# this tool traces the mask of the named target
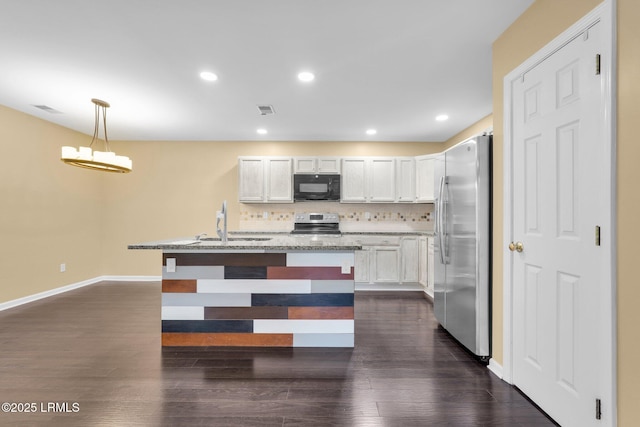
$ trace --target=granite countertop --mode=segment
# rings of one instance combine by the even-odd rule
[[[205,251],[248,251],[252,252],[259,251],[353,251],[362,249],[362,245],[347,236],[312,236],[308,235],[300,236],[293,236],[288,233],[261,233],[270,235],[270,237],[237,237],[237,235],[231,235],[228,242],[224,243],[219,240],[209,240],[205,237],[201,241],[191,237],[154,241],[128,245],[128,249],[147,249]]]
[[[377,236],[381,235],[396,236],[434,236],[434,231],[417,231],[413,230],[411,231],[343,231],[341,236],[359,236],[366,235]],[[275,232],[254,230],[241,230],[229,232],[229,236],[238,236],[242,235],[246,236],[255,235],[290,235],[290,232],[286,231],[279,231]]]

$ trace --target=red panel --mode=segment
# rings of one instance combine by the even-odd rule
[[[293,347],[293,334],[265,334],[243,333],[162,333],[162,346],[229,346],[252,347]]]
[[[162,279],[162,293],[197,293],[197,281],[189,279],[190,280],[174,280]]]
[[[267,279],[301,279],[324,280],[354,280],[353,267],[351,267],[349,274],[342,274],[341,267],[271,267],[267,267]]]

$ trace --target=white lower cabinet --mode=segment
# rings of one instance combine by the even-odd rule
[[[399,282],[399,276],[400,252],[399,247],[392,247],[375,247],[371,249],[372,261],[372,270],[373,274],[372,281],[376,283],[395,283]]]
[[[354,279],[357,284],[366,285],[389,285],[385,288],[391,289],[395,286],[409,285],[418,286],[422,283],[421,277],[426,277],[427,253],[419,251],[421,239],[427,239],[423,236],[387,236],[363,235],[356,240],[362,245],[363,249],[355,252],[355,264]]]
[[[432,237],[422,236],[419,239],[419,282],[422,286],[427,294],[433,297],[434,281],[434,270],[433,272],[434,264],[434,242]]]
[[[419,265],[420,261],[419,246],[419,238],[417,237],[403,237],[401,241],[401,260],[402,258],[401,266],[402,268],[401,273],[401,283],[419,283]]]
[[[363,246],[362,250],[355,251],[354,270],[354,281],[358,283],[370,283],[370,271],[371,259],[370,255],[371,251],[370,249]]]

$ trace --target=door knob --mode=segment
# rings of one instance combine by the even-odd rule
[[[508,247],[509,247],[510,252],[511,251],[523,252],[524,247],[522,242],[515,242],[517,243],[511,242]]]

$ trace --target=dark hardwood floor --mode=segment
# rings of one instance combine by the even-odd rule
[[[161,348],[160,341],[160,283],[105,282],[0,312],[0,402],[16,403],[11,409],[24,409],[26,403],[35,413],[0,412],[0,426],[380,426],[545,426],[554,424],[516,390],[500,380],[458,346],[435,321],[431,303],[414,293],[356,293],[356,347],[352,349],[277,349]]]

